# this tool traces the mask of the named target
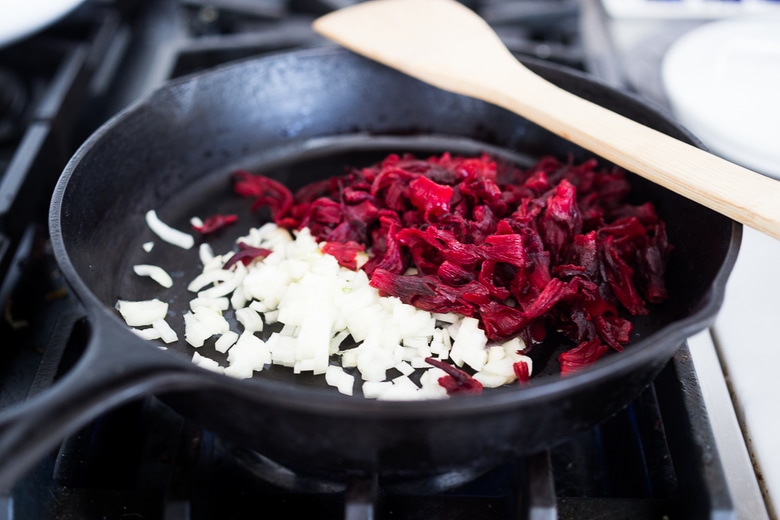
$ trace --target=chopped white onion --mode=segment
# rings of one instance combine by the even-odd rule
[[[211,262],[215,256],[212,248],[209,244],[204,242],[200,244],[199,249],[199,258],[202,264],[205,266]]]
[[[351,375],[342,368],[335,365],[329,365],[325,373],[326,382],[330,385],[336,387],[340,393],[347,395],[353,395],[353,391],[355,380],[354,376]]]
[[[161,335],[160,331],[153,327],[148,327],[144,328],[130,328],[134,333],[143,339],[148,340],[153,340],[160,339]]]
[[[222,333],[215,343],[215,349],[219,352],[223,353],[227,352],[229,348],[233,346],[237,340],[239,336],[236,332],[230,331]]]
[[[235,310],[235,315],[237,320],[243,327],[245,332],[255,332],[262,331],[264,322],[261,316],[254,310],[248,307]]]
[[[150,299],[152,300],[133,301],[119,300],[116,305],[117,309],[129,326],[136,327],[152,325],[155,321],[164,319],[168,310],[168,304],[158,299]]]
[[[228,352],[228,356],[229,368],[237,374],[243,374],[250,373],[250,378],[252,372],[263,370],[265,364],[271,364],[271,353],[266,344],[259,338],[250,333],[245,333],[240,335],[238,341],[232,346]]]
[[[173,281],[170,275],[165,270],[158,266],[147,264],[138,264],[133,266],[134,271],[137,275],[149,277],[165,288],[169,288],[173,286]]]
[[[198,292],[210,285],[230,280],[234,275],[230,270],[215,269],[213,270],[205,271],[199,275],[188,284],[187,289],[192,292]]]
[[[197,318],[194,312],[187,312],[183,315],[185,327],[185,341],[195,348],[202,347],[206,340],[214,335],[216,332],[209,329],[209,327]]]
[[[192,358],[192,362],[198,366],[219,373],[224,373],[225,369],[224,367],[220,366],[218,362],[216,361],[201,355],[197,352],[195,352]]]
[[[206,297],[196,297],[189,302],[190,309],[194,311],[197,307],[202,306],[208,307],[220,311],[225,311],[229,309],[230,301],[225,297],[208,298]]]
[[[468,367],[485,387],[501,386],[516,380],[513,364],[522,360],[531,368],[531,360],[519,353],[525,348],[519,337],[501,344],[490,343],[476,318],[422,311],[393,297],[382,297],[370,283],[366,272],[341,268],[335,258],[323,252],[306,227],[292,234],[272,223],[251,230],[239,241],[273,251],[269,256],[246,265],[239,261],[228,269],[222,267],[234,253],[217,255],[204,243],[198,252],[203,269],[186,287],[197,296],[192,298],[184,318],[184,340],[196,349],[213,340],[216,351],[226,355],[227,367],[196,353],[192,362],[235,378],[249,378],[270,364],[288,367],[295,373],[307,372],[323,375],[326,382],[345,395],[352,395],[357,381],[365,398],[387,400],[439,399],[449,397],[438,380],[447,373],[424,361],[429,357]],[[134,331],[143,337],[174,341],[175,333],[164,320],[168,306],[162,309],[157,302],[125,302],[122,306],[135,327],[155,325]],[[278,322],[282,325],[264,341],[258,335],[265,327]],[[236,318],[232,326],[224,314]]]
[[[193,247],[194,243],[194,239],[192,235],[185,233],[174,228],[165,223],[157,217],[156,210],[148,210],[145,216],[148,227],[159,237],[163,240],[169,243],[185,249],[189,249]]]
[[[155,330],[159,332],[160,338],[164,342],[169,344],[178,341],[178,335],[168,323],[164,319],[160,319],[153,322],[152,326]]]

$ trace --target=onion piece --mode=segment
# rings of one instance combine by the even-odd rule
[[[178,230],[170,226],[159,219],[154,209],[147,211],[145,216],[147,225],[155,234],[163,240],[169,243],[188,250],[194,246],[194,237],[191,235]]]
[[[206,340],[215,334],[215,331],[209,329],[209,327],[200,321],[197,317],[194,312],[187,312],[183,315],[185,327],[185,341],[195,348],[202,347]]]
[[[225,297],[210,298],[200,297],[196,297],[189,302],[190,309],[194,312],[197,307],[202,306],[208,307],[218,311],[225,311],[229,309],[230,301]]]
[[[115,307],[128,325],[131,327],[149,326],[158,320],[164,319],[167,314],[168,308],[168,303],[156,299],[138,301],[118,300]]]
[[[160,333],[160,338],[164,342],[169,344],[178,341],[178,335],[173,329],[164,319],[160,319],[153,322],[151,327]]]
[[[153,327],[147,327],[145,328],[131,328],[131,331],[143,339],[148,340],[152,340],[161,339],[161,332]]]
[[[200,244],[199,249],[199,258],[201,262],[204,266],[208,264],[215,257],[214,252],[210,244],[204,242]]]
[[[235,313],[236,319],[244,328],[244,332],[255,332],[262,331],[264,323],[262,317],[254,310],[248,307],[236,309]]]
[[[250,333],[243,333],[228,352],[229,369],[237,375],[245,375],[248,373],[250,378],[253,371],[262,371],[266,364],[270,364],[272,360],[271,353],[266,344],[259,338]]]
[[[195,352],[192,358],[192,362],[196,365],[208,370],[210,370],[219,373],[224,373],[225,369],[224,367],[220,366],[218,362],[210,358],[201,355],[197,352]]]
[[[225,353],[234,345],[237,340],[239,336],[236,332],[231,331],[227,331],[218,338],[215,343],[215,350],[221,353]]]
[[[156,265],[144,264],[138,264],[133,266],[133,269],[136,275],[149,277],[165,288],[169,288],[173,286],[173,281],[170,275],[162,268]]]
[[[347,372],[342,368],[335,365],[329,365],[325,372],[325,379],[328,384],[337,388],[340,393],[347,395],[353,395],[353,391],[355,379],[352,375]]]
[[[187,287],[188,291],[197,293],[209,285],[228,281],[235,275],[230,271],[219,269],[214,269],[203,272],[190,282]]]

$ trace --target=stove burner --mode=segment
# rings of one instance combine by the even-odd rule
[[[22,81],[11,71],[4,69],[0,69],[0,143],[16,135],[21,131],[22,125],[20,120],[26,106],[28,97],[27,92]]]

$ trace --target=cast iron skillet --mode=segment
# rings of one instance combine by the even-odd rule
[[[669,302],[653,308],[649,316],[637,322],[632,346],[571,377],[558,377],[554,354],[538,362],[533,383],[435,402],[380,402],[344,396],[315,378],[293,376],[291,371],[274,367],[242,382],[191,365],[192,349],[182,341],[164,351],[132,334],[113,308],[118,298],[137,299],[159,296],[170,301],[173,312],[180,316],[191,297],[184,287],[199,269],[196,248],[188,252],[160,242],[147,254],[140,245],[153,237],[142,216],[154,208],[165,222],[187,229],[189,217],[230,210],[240,212],[243,226],[256,225],[259,218],[248,213],[249,201],[233,196],[227,175],[237,167],[264,172],[294,187],[327,175],[341,174],[344,165],[368,163],[394,151],[477,153],[486,149],[510,156],[571,155],[578,161],[591,154],[502,109],[436,89],[343,50],[326,48],[245,61],[175,81],[116,116],[89,138],[68,164],[55,190],[50,213],[52,244],[63,275],[87,311],[91,338],[79,363],[49,391],[4,413],[0,425],[0,487],[7,488],[64,436],[110,408],[144,394],[156,394],[177,411],[229,439],[298,471],[343,475],[373,471],[386,481],[493,466],[509,455],[529,454],[552,446],[600,422],[628,404],[655,377],[686,338],[709,325],[721,304],[726,281],[735,260],[741,237],[741,225],[639,178],[630,179],[639,199],[651,200],[667,223],[670,242],[674,244],[668,271]],[[562,87],[682,140],[698,144],[684,129],[650,106],[574,72],[530,61],[527,66]],[[174,274],[178,283],[168,291],[132,274],[132,265],[143,262],[160,264]],[[212,242],[216,251],[227,250],[235,235],[226,234]]]

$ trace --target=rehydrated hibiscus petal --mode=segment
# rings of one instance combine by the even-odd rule
[[[249,172],[243,170],[239,170],[233,174],[234,178],[234,191],[238,194],[247,197],[251,197],[255,199],[252,206],[253,211],[262,206],[266,206],[270,208],[272,217],[278,223],[283,222],[283,219],[291,208],[293,204],[293,196],[290,190],[285,186],[277,181],[261,175],[254,175]]]
[[[424,360],[433,366],[441,369],[448,374],[438,379],[439,384],[444,387],[449,395],[458,394],[478,394],[482,392],[483,387],[481,383],[472,377],[465,371],[445,362],[429,357]]]
[[[450,208],[449,205],[453,195],[453,189],[449,186],[439,184],[424,176],[419,176],[409,183],[409,195],[411,203],[417,208],[422,211],[427,218],[433,215],[440,215],[448,212]]]
[[[530,381],[530,370],[527,362],[521,360],[513,363],[513,371],[516,377],[518,382],[522,384]]]
[[[255,259],[268,256],[273,251],[263,248],[255,247],[242,242],[238,242],[238,251],[231,256],[223,265],[223,269],[229,269],[234,265],[240,261],[245,265],[247,265]]]
[[[591,365],[603,356],[608,351],[608,347],[602,343],[597,337],[592,340],[583,342],[571,349],[560,354],[558,358],[562,375],[566,376]]]
[[[358,266],[357,255],[361,252],[365,251],[365,246],[353,241],[343,243],[339,242],[327,242],[322,246],[322,251],[335,257],[340,265],[349,269],[357,270]]]
[[[213,233],[233,223],[237,222],[238,216],[234,214],[215,214],[206,218],[201,225],[194,225],[192,226],[194,230],[203,235]]]

